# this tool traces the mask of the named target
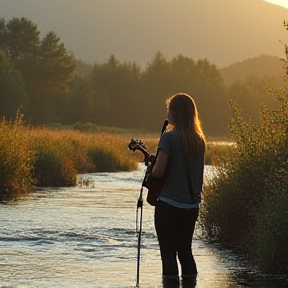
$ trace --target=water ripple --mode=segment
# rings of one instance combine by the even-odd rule
[[[138,240],[138,234],[136,230],[136,206],[143,177],[144,168],[142,164],[137,171],[130,172],[83,174],[78,176],[78,186],[67,188],[41,188],[35,193],[0,206],[0,288],[50,288],[67,287],[72,288],[119,287],[135,287]],[[196,233],[193,245],[193,249],[199,272],[199,288],[248,287],[277,287],[266,285],[268,283],[282,287],[288,287],[285,279],[268,281],[248,265],[229,251],[220,249],[215,245],[207,243]],[[161,263],[159,249],[153,222],[153,208],[144,201],[143,210],[143,231],[141,235],[140,278],[140,287],[161,287]],[[205,167],[206,176],[212,175],[209,167]],[[84,179],[89,179],[86,186],[82,183]]]

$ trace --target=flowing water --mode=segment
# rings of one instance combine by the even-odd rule
[[[136,208],[143,175],[144,166],[139,166],[139,170],[132,172],[100,173],[86,175],[79,175],[79,185],[71,188],[46,188],[13,202],[0,205],[0,288],[29,288],[33,287],[50,288],[65,287],[69,288],[116,287],[135,287],[137,260]],[[230,252],[208,243],[201,236],[197,230],[193,244],[193,249],[199,272],[197,288],[248,287],[288,287],[285,279],[269,281],[254,270]],[[161,287],[161,264],[158,245],[153,224],[153,208],[144,201],[142,226],[140,270],[140,287]],[[206,175],[210,173],[210,167],[205,167]],[[146,192],[144,188],[143,195],[144,200]],[[137,209],[139,217],[141,209]]]

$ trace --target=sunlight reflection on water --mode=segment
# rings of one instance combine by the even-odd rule
[[[8,204],[0,206],[1,225],[0,230],[0,288],[30,288],[39,287],[43,288],[60,287],[78,288],[103,287],[134,287],[136,276],[137,251],[136,214],[136,205],[142,180],[144,167],[140,166],[138,171],[130,172],[106,173],[79,175],[79,179],[89,177],[91,181],[88,185],[80,185],[72,188],[42,189],[35,193]],[[199,272],[198,288],[242,287],[239,282],[238,272],[242,270],[253,273],[230,252],[221,250],[217,246],[206,243],[197,232],[193,244],[193,248]],[[153,223],[153,208],[144,201],[143,210],[143,228],[141,248],[140,275],[140,287],[161,287],[161,264],[159,251]],[[210,167],[206,168],[206,174],[211,173]]]

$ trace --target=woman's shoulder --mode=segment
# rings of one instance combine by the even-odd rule
[[[175,136],[174,137],[176,136],[180,136],[180,134],[178,130],[170,130],[166,131],[163,135],[165,135],[165,134],[169,136],[173,136],[171,137]]]
[[[166,138],[175,139],[180,139],[181,137],[179,131],[175,130],[170,130],[166,132],[162,135]]]
[[[160,141],[162,143],[179,143],[177,142],[181,141],[181,137],[179,131],[175,130],[170,130],[168,131],[163,134],[162,135]]]

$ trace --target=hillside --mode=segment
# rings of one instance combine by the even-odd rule
[[[63,0],[59,1],[43,0],[27,0],[23,1],[15,0],[0,0],[0,18],[11,19],[15,17],[25,17],[38,25],[38,29],[44,34],[52,30],[61,38],[67,49],[72,51],[77,59],[90,63],[105,61],[113,53],[120,61],[132,61],[144,66],[151,60],[157,51],[161,51],[168,59],[180,54],[196,59],[206,58],[211,62],[222,68],[239,61],[265,54],[279,57],[283,57],[284,49],[279,40],[286,41],[288,33],[283,26],[283,20],[288,19],[288,10],[284,8],[259,0],[153,0]]]
[[[244,79],[250,76],[270,77],[274,77],[280,80],[283,80],[286,72],[283,68],[284,63],[279,57],[267,55],[262,55],[253,58],[249,58],[245,60],[237,62],[219,70],[224,79],[227,84],[231,83],[238,79],[239,80]]]

